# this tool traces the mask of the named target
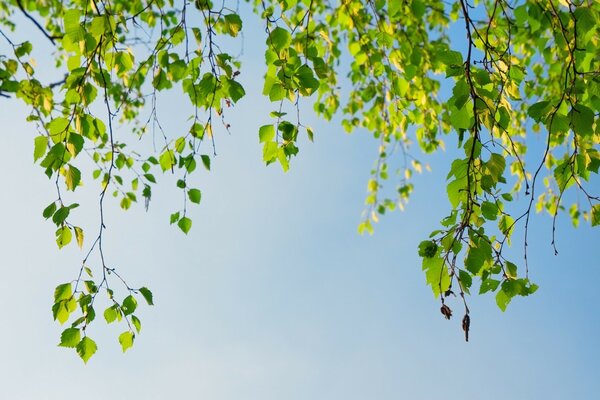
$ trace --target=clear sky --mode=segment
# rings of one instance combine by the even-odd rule
[[[303,143],[289,173],[284,174],[279,166],[263,166],[257,128],[268,121],[269,106],[259,98],[262,50],[246,42],[245,55],[248,67],[240,77],[249,95],[231,112],[232,135],[218,135],[213,171],[192,176],[203,192],[202,206],[193,208],[194,227],[187,237],[168,223],[168,214],[179,207],[180,193],[166,177],[156,189],[148,214],[140,206],[123,213],[116,202],[108,202],[106,256],[136,286],[146,285],[154,291],[155,307],[139,306],[143,328],[132,349],[123,355],[116,338],[123,328],[105,325],[100,314],[89,333],[97,342],[100,350],[85,366],[73,351],[56,347],[62,328],[53,321],[50,309],[55,285],[75,278],[83,254],[73,246],[57,251],[52,224],[44,221],[40,212],[54,198],[53,185],[32,162],[34,126],[24,122],[26,109],[0,97],[0,116],[4,145],[0,165],[3,186],[0,202],[3,217],[0,235],[0,302],[3,306],[0,338],[0,399],[162,399],[169,398],[222,400],[389,399],[593,399],[600,391],[600,319],[598,293],[600,282],[600,231],[585,224],[575,231],[565,215],[559,219],[557,257],[550,246],[551,222],[547,216],[534,215],[530,246],[530,274],[541,289],[532,297],[515,299],[504,314],[497,308],[493,296],[473,296],[468,300],[472,311],[471,341],[465,344],[459,318],[446,321],[439,311],[439,304],[426,285],[415,248],[446,214],[445,176],[450,153],[428,158],[434,171],[416,178],[416,191],[406,211],[385,216],[372,237],[355,233],[377,144],[366,131],[346,136],[337,122],[326,123],[312,118],[305,102],[305,120],[316,128],[315,144]],[[78,201],[83,204],[76,215],[95,229],[98,187],[89,177]],[[187,112],[181,112],[175,96],[158,105],[170,130],[184,129]]]

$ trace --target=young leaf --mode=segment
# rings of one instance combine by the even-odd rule
[[[479,294],[483,294],[490,291],[492,292],[496,290],[500,283],[500,281],[489,278],[482,280],[480,288]]]
[[[131,321],[134,326],[136,329],[136,330],[138,334],[141,330],[141,321],[134,315],[131,316]]]
[[[118,315],[118,311],[115,305],[114,304],[113,306],[106,308],[103,315],[107,323],[109,324],[113,322],[117,319]]]
[[[188,192],[188,196],[191,202],[198,204],[201,202],[201,191],[198,189],[190,189]]]
[[[70,208],[62,206],[55,212],[54,213],[52,217],[53,222],[57,225],[61,225],[67,218],[68,217],[70,212]]]
[[[72,296],[72,288],[71,283],[64,283],[66,284],[61,284],[56,287],[54,293],[54,302],[58,302],[62,300],[67,300],[71,298]]]
[[[146,301],[148,305],[153,305],[153,295],[151,291],[147,288],[145,287],[141,287],[139,290],[142,295]]]
[[[132,314],[136,310],[137,306],[137,301],[131,294],[124,299],[122,303],[121,308],[125,316]]]
[[[280,27],[276,27],[271,33],[267,41],[267,45],[271,47],[278,53],[282,50],[290,45],[291,41],[291,34],[285,29]]]
[[[71,242],[72,238],[72,234],[70,228],[66,226],[62,226],[57,229],[56,234],[56,242],[59,248],[61,248],[67,245]]]
[[[45,136],[37,136],[34,140],[34,152],[33,156],[34,158],[34,162],[43,157],[45,154],[47,150],[48,146],[48,138]]]
[[[436,243],[434,241],[426,240],[428,241],[423,241],[419,244],[418,248],[418,252],[419,256],[426,258],[431,258],[435,256],[437,252],[438,247]]]
[[[187,217],[184,216],[179,220],[177,224],[180,229],[186,234],[188,233],[191,228],[192,224],[192,220]]]
[[[121,344],[122,350],[124,352],[128,349],[132,347],[134,339],[135,336],[133,332],[127,331],[121,334],[118,339],[120,344]]]
[[[175,164],[175,158],[174,153],[172,150],[168,150],[163,152],[159,158],[159,163],[163,172],[172,168]]]
[[[55,212],[57,208],[56,204],[57,203],[53,202],[50,204],[44,209],[42,214],[45,219],[47,219],[51,217]]]
[[[239,15],[235,14],[229,14],[224,16],[225,28],[226,32],[233,37],[236,37],[242,28],[242,21]]]
[[[79,227],[74,227],[75,235],[77,243],[80,249],[82,249],[84,240],[84,235],[83,230]]]
[[[61,337],[61,341],[58,346],[72,348],[77,346],[80,341],[80,329],[76,328],[67,328],[62,332]]]
[[[511,300],[511,296],[510,296],[503,290],[499,290],[496,296],[496,302],[499,308],[503,311],[505,311],[507,307]]]
[[[76,345],[76,350],[79,355],[85,363],[92,357],[97,350],[97,345],[92,339],[86,336]]]
[[[594,226],[600,225],[600,204],[597,204],[593,206],[590,213],[591,215],[591,225]]]
[[[208,171],[210,171],[211,165],[211,161],[209,156],[204,154],[202,156],[201,154],[201,159],[204,166]]]
[[[264,125],[260,127],[259,132],[259,142],[261,143],[270,142],[274,140],[275,138],[275,129],[273,125]]]

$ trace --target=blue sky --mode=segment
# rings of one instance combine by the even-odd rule
[[[315,144],[304,142],[287,175],[277,166],[264,167],[257,132],[270,110],[254,90],[231,113],[232,135],[219,134],[213,171],[192,177],[203,191],[202,205],[193,209],[194,227],[187,237],[168,223],[168,214],[179,206],[179,193],[167,176],[156,190],[148,214],[140,206],[123,213],[116,202],[108,204],[106,249],[110,261],[135,285],[146,285],[154,291],[156,305],[139,311],[143,327],[133,348],[123,356],[116,338],[123,327],[106,326],[100,317],[90,333],[100,349],[85,367],[74,352],[56,347],[61,330],[50,313],[54,285],[74,278],[83,254],[73,247],[57,251],[51,223],[44,222],[40,210],[54,198],[53,186],[31,160],[35,127],[23,122],[27,109],[0,98],[5,151],[0,160],[3,181],[2,208],[0,302],[3,306],[3,328],[0,332],[0,399],[104,399],[202,398],[211,400],[390,399],[591,399],[600,391],[598,287],[600,280],[600,231],[585,224],[575,231],[564,217],[559,220],[557,257],[550,246],[551,222],[547,216],[535,215],[530,238],[530,274],[541,289],[532,297],[515,299],[504,314],[498,309],[492,296],[474,296],[468,299],[472,314],[471,342],[465,344],[458,317],[446,322],[425,282],[415,248],[446,214],[445,176],[452,151],[428,159],[434,171],[415,178],[416,191],[406,211],[385,216],[372,237],[356,234],[369,172],[375,158],[377,144],[365,131],[346,136],[337,122],[321,122],[310,116],[308,103],[304,119],[317,130]],[[97,187],[89,178],[81,193],[79,218],[95,230]],[[180,112],[175,96],[159,104],[170,130],[184,129],[187,115]],[[257,84],[262,49],[244,49],[250,67],[239,77],[250,88]]]

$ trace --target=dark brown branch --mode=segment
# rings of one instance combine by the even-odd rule
[[[39,22],[28,13],[23,6],[21,0],[17,0],[16,2],[19,8],[26,18],[28,18],[44,35],[46,37],[50,40],[53,45],[55,45],[55,39],[60,39],[63,37],[61,36],[53,36],[48,33],[45,28],[40,25]]]

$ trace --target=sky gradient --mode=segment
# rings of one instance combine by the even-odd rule
[[[415,192],[406,211],[384,216],[373,237],[356,234],[370,170],[376,157],[377,144],[366,131],[345,135],[338,123],[315,120],[306,101],[304,121],[316,129],[315,144],[304,141],[287,174],[277,165],[264,167],[257,133],[272,108],[260,96],[262,49],[245,47],[248,68],[240,77],[249,94],[230,112],[232,135],[218,134],[213,170],[191,176],[203,193],[201,206],[191,208],[194,225],[187,237],[168,223],[168,215],[179,207],[180,196],[169,176],[161,177],[147,214],[141,205],[123,213],[115,200],[107,203],[105,255],[134,286],[148,286],[155,294],[155,307],[139,306],[142,331],[131,350],[123,355],[116,339],[124,327],[106,326],[100,313],[89,334],[98,342],[98,352],[85,366],[73,351],[56,347],[62,329],[51,317],[53,287],[76,276],[83,253],[73,246],[57,251],[53,224],[42,220],[41,211],[54,197],[53,184],[32,161],[34,126],[24,122],[27,110],[14,102],[0,98],[0,115],[6,147],[0,161],[3,185],[0,204],[4,216],[0,238],[0,299],[4,315],[0,339],[0,399],[161,399],[170,398],[219,400],[392,399],[592,399],[600,392],[598,287],[600,280],[600,231],[584,223],[575,231],[566,216],[559,218],[557,236],[559,255],[554,257],[551,245],[551,220],[545,215],[534,215],[530,235],[530,276],[541,288],[531,298],[515,298],[504,314],[497,308],[493,296],[472,296],[468,299],[472,318],[470,342],[465,344],[459,316],[446,322],[420,268],[417,246],[448,212],[445,178],[453,150],[426,159],[434,170],[415,178]],[[76,215],[93,236],[97,222],[97,183],[88,178],[78,200],[82,205]],[[187,113],[180,110],[175,96],[158,103],[169,130],[185,129]]]

